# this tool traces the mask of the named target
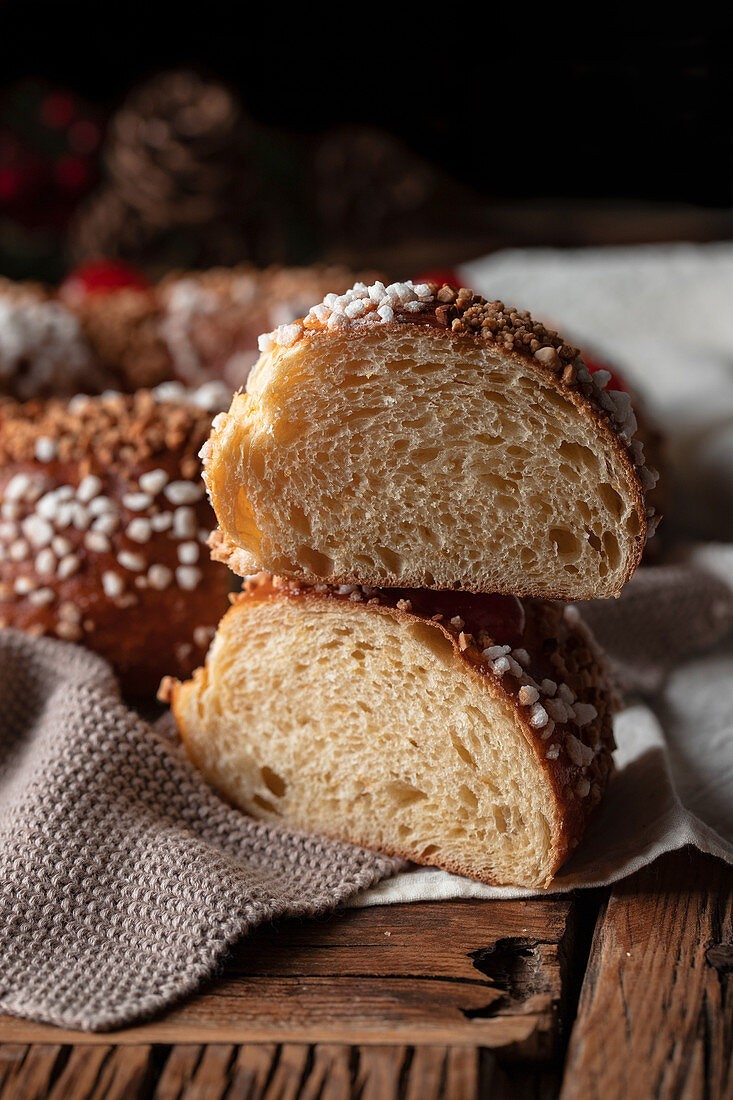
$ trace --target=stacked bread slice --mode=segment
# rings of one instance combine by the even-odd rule
[[[261,356],[244,393],[235,395],[230,411],[217,417],[203,454],[205,477],[220,527],[212,540],[212,554],[249,579],[222,621],[204,667],[188,683],[168,683],[167,694],[189,753],[214,785],[244,810],[499,884],[544,887],[579,842],[612,769],[612,692],[595,645],[566,601],[617,595],[636,568],[656,517],[644,498],[656,477],[645,465],[627,395],[606,390],[603,373],[591,376],[577,350],[526,314],[447,285],[378,284],[328,296],[302,320],[261,338]]]

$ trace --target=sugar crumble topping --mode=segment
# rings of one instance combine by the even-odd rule
[[[196,452],[207,431],[212,408],[222,408],[209,387],[208,392],[190,395],[188,404],[171,403],[171,390],[163,395],[142,391],[132,397],[109,393],[101,397],[6,406],[0,434],[0,455],[7,466],[17,465],[0,488],[0,625],[7,625],[2,608],[25,598],[32,607],[48,609],[48,627],[65,640],[79,641],[97,625],[90,619],[69,617],[70,602],[64,599],[64,582],[90,568],[105,598],[122,609],[137,605],[140,592],[147,588],[160,592],[172,587],[190,593],[202,583],[201,548],[209,536],[208,513]],[[173,550],[174,562],[156,560],[158,552],[168,559]]]
[[[506,306],[501,300],[488,301],[469,289],[431,283],[415,284],[410,280],[386,285],[380,280],[370,285],[359,282],[342,294],[330,293],[302,319],[283,325],[259,337],[260,353],[268,353],[279,347],[290,348],[309,333],[320,330],[328,331],[403,321],[428,321],[453,333],[479,336],[508,352],[515,352],[536,360],[553,371],[564,386],[577,389],[610,420],[636,471],[645,495],[655,487],[659,474],[646,464],[642,442],[635,438],[637,423],[630,396],[626,392],[606,389],[612,375],[607,371],[590,372],[577,348],[565,343],[557,333],[533,319],[529,313]],[[659,519],[651,505],[646,505],[647,539],[653,534]]]

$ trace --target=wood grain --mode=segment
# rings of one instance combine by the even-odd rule
[[[182,1043],[240,1044],[248,1042],[430,1045],[459,1044],[514,1051],[517,1056],[547,1059],[556,1049],[568,982],[568,959],[572,948],[575,904],[566,898],[503,902],[459,901],[346,910],[322,921],[292,921],[263,929],[240,944],[220,980],[155,1021],[113,1033],[85,1034],[0,1016],[0,1042],[74,1042],[80,1045]]]
[[[717,860],[685,850],[665,857],[614,888],[598,920],[566,1063],[562,1100],[584,1100],[641,1097],[667,1098],[732,1097],[733,1089],[733,870]]]

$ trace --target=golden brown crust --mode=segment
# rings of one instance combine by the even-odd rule
[[[219,617],[226,607],[229,579],[226,571],[210,560],[204,544],[214,518],[203,491],[196,452],[208,430],[210,414],[195,406],[160,402],[149,392],[134,395],[0,405],[0,625],[81,643],[105,656],[120,674],[125,691],[136,696],[153,695],[162,673],[177,667],[184,676],[202,660]]]
[[[659,520],[648,495],[656,484],[656,472],[646,466],[642,446],[634,437],[636,424],[627,394],[605,390],[588,370],[579,350],[529,314],[498,301],[489,301],[468,288],[432,283],[415,286],[411,283],[395,284],[386,288],[380,283],[368,288],[362,282],[344,295],[329,294],[303,318],[264,337],[260,346],[264,351],[275,350],[281,344],[290,348],[299,341],[349,332],[359,335],[367,325],[426,327],[456,339],[488,343],[519,365],[530,363],[546,383],[567,398],[596,424],[624,463],[637,490],[636,507],[640,524],[636,560],[628,575],[632,575],[639,562],[646,539],[651,536]],[[369,312],[350,315],[349,311],[359,310],[366,302]],[[375,312],[380,293],[383,315]]]
[[[336,601],[363,604],[400,621],[429,623],[451,643],[456,656],[486,692],[513,708],[517,723],[552,785],[562,825],[553,841],[553,875],[579,843],[612,773],[614,743],[611,720],[617,704],[603,661],[586,630],[566,615],[562,606],[543,600],[519,601],[512,597],[476,596],[460,593],[357,588],[353,586],[312,585],[262,574],[248,580],[242,593],[232,598],[233,608],[228,614],[244,613],[254,601],[273,600]],[[180,696],[207,673],[199,668],[188,685],[167,678],[159,697],[171,705],[183,738],[187,743]],[[476,874],[465,868],[439,861],[437,865],[457,874]],[[390,854],[414,860],[414,853],[389,849]],[[332,836],[362,844],[358,837]],[[496,647],[509,647],[507,654],[496,654]],[[551,719],[545,708],[552,710],[560,720]],[[187,742],[195,763],[197,754]]]

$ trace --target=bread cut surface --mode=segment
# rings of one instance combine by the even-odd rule
[[[239,573],[269,572],[327,582],[451,589],[573,599],[615,596],[636,568],[652,518],[645,513],[644,484],[654,481],[632,436],[635,424],[625,395],[608,395],[595,383],[575,351],[525,315],[484,303],[489,321],[498,316],[512,331],[467,328],[470,309],[443,325],[435,286],[427,285],[432,297],[405,314],[396,306],[388,320],[347,322],[330,327],[311,315],[266,347],[244,393],[235,395],[229,414],[219,417],[205,454],[205,474],[222,534],[215,552]]]
[[[317,590],[262,578],[250,583],[222,620],[205,665],[189,682],[168,684],[168,694],[188,753],[205,775],[231,802],[250,813],[465,874],[489,883],[544,888],[581,838],[592,809],[598,803],[611,768],[611,694],[588,639],[556,605],[534,600],[524,605],[510,597],[470,597],[463,594],[345,591],[325,586]]]

